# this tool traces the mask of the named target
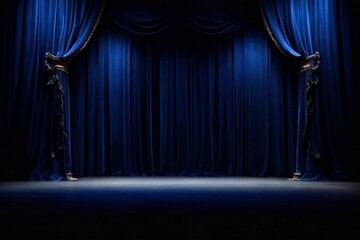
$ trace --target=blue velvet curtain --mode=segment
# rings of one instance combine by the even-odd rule
[[[292,80],[296,75],[297,66],[288,62],[271,43],[263,26],[260,12],[244,11],[240,28],[239,21],[224,24],[222,20],[217,23],[212,17],[205,26],[210,26],[207,33],[202,27],[200,32],[188,25],[189,13],[182,8],[176,13],[177,21],[173,20],[170,25],[167,16],[163,22],[154,11],[139,11],[133,18],[127,17],[125,22],[133,21],[124,27],[124,18],[118,19],[113,5],[107,18],[103,22],[88,49],[77,61],[73,74],[78,81],[72,83],[71,100],[74,104],[71,115],[73,134],[72,142],[75,147],[73,153],[76,174],[80,176],[94,175],[227,176],[287,176],[294,167],[291,160],[295,157],[295,104],[296,94]],[[162,31],[156,31],[164,25],[168,26]],[[154,22],[159,24],[149,24],[145,19]],[[224,13],[223,9],[219,9],[219,16]]]
[[[89,42],[101,11],[102,1],[47,0],[18,0],[2,6],[0,19],[8,24],[0,24],[1,63],[0,96],[0,173],[2,178],[30,176],[34,180],[64,180],[69,170],[80,176],[106,175],[227,176],[289,176],[295,171],[301,171],[304,179],[345,178],[344,168],[348,170],[354,166],[348,155],[350,121],[353,115],[351,83],[350,52],[348,35],[347,2],[338,0],[284,0],[262,1],[262,8],[268,29],[264,25],[259,5],[250,1],[163,1],[107,1],[102,21]],[[306,69],[299,75],[298,62],[302,62],[317,51],[322,55],[319,70]],[[313,101],[314,113],[305,107],[310,96]],[[314,83],[319,79],[318,83],[307,91],[308,75]],[[309,138],[310,148],[304,147],[303,133],[306,129],[305,139]],[[316,69],[318,57],[307,62]],[[280,52],[296,61],[290,62]]]
[[[6,127],[4,134],[4,151],[0,152],[2,161],[10,161],[9,166],[5,163],[5,171],[19,171],[12,168],[12,164],[21,166],[20,171],[32,172],[31,179],[40,179],[61,180],[66,179],[66,173],[71,171],[70,111],[69,82],[67,71],[67,66],[71,57],[75,56],[86,44],[98,20],[102,5],[102,1],[46,0],[26,1],[20,0],[9,7],[10,12],[5,19],[8,25],[2,38],[5,55],[4,65],[2,69],[1,94],[5,95],[8,102],[1,107],[6,106],[1,122]],[[49,72],[45,75],[45,69]]]
[[[347,1],[327,0],[263,0],[261,4],[265,22],[271,37],[279,49],[290,58],[301,63],[301,70],[298,88],[298,112],[297,141],[296,172],[301,174],[301,180],[315,180],[331,178],[343,179],[347,177],[343,170],[348,165],[351,140],[348,127],[351,122],[351,104],[352,100],[351,85],[351,61],[348,22],[347,17]]]

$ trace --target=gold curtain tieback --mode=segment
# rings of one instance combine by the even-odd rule
[[[60,58],[53,55],[50,52],[46,52],[45,57],[45,62],[46,70],[48,71],[52,71],[59,70],[67,74],[69,74],[68,70],[68,66],[67,62],[64,61],[60,59]]]
[[[320,64],[320,54],[319,52],[315,52],[315,54],[309,56],[303,61],[301,65],[300,72],[301,73],[307,70],[317,70],[319,68]]]

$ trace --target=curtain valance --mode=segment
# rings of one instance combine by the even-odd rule
[[[195,31],[204,34],[212,34],[210,35],[227,34],[236,31],[251,17],[251,11],[248,11],[251,5],[243,2],[239,3],[233,2],[224,3],[220,1],[207,1],[189,2],[185,1],[181,4],[179,3],[172,5],[172,2],[150,1],[141,2],[137,1],[128,1],[124,2],[108,2],[107,7],[107,11],[111,19],[115,23],[121,28],[136,34],[156,34],[172,26],[176,27],[176,24],[185,24]]]

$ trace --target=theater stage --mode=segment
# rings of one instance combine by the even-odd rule
[[[0,182],[0,204],[1,224],[0,239],[16,239],[21,236],[26,238],[33,237],[40,239],[126,239],[164,238],[169,239],[311,239],[360,239],[360,182],[314,181],[290,181],[285,178],[223,177],[84,177],[76,181],[54,182],[34,182],[26,181]]]

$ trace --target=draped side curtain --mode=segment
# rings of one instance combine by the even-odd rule
[[[350,137],[347,127],[351,121],[351,93],[350,89],[351,83],[350,64],[351,58],[349,48],[344,46],[350,46],[349,37],[348,21],[346,21],[347,11],[347,1],[325,0],[308,0],[304,1],[298,0],[264,0],[261,4],[269,32],[275,43],[284,54],[296,61],[301,61],[318,51],[321,55],[320,66],[318,71],[308,70],[301,73],[298,88],[298,109],[297,170],[303,173],[302,179],[309,180],[316,180],[330,177],[335,178],[346,178],[344,171],[349,165]],[[310,146],[308,153],[302,154],[307,147],[303,137],[309,114],[314,114],[312,120],[308,122],[310,138],[309,142]],[[308,112],[306,108],[310,101],[314,102],[314,113]],[[314,92],[310,99],[306,95],[309,85],[314,85],[309,89]],[[310,155],[314,153],[319,153],[318,158]],[[312,84],[318,80],[318,84]]]
[[[19,171],[20,175],[26,172],[34,179],[41,179],[62,180],[65,176],[65,171],[71,170],[71,143],[68,138],[61,141],[63,131],[70,136],[69,113],[70,109],[69,94],[69,80],[67,74],[54,67],[46,80],[44,59],[46,52],[50,52],[58,62],[50,63],[51,67],[59,64],[58,60],[67,60],[79,52],[88,39],[98,18],[103,1],[46,0],[26,1],[20,0],[9,7],[10,13],[4,17],[8,25],[2,38],[6,59],[1,62],[5,63],[2,73],[1,94],[6,96],[7,102],[2,102],[2,107],[6,109],[1,120],[7,127],[4,131],[1,157],[2,161],[9,161],[9,163],[3,163],[5,167],[3,171]],[[60,122],[64,124],[63,130],[59,127]],[[61,107],[61,114],[56,113]],[[13,169],[18,165],[20,169]],[[61,105],[58,104],[61,97]],[[31,168],[33,173],[29,174]],[[4,172],[5,176],[9,173]]]

